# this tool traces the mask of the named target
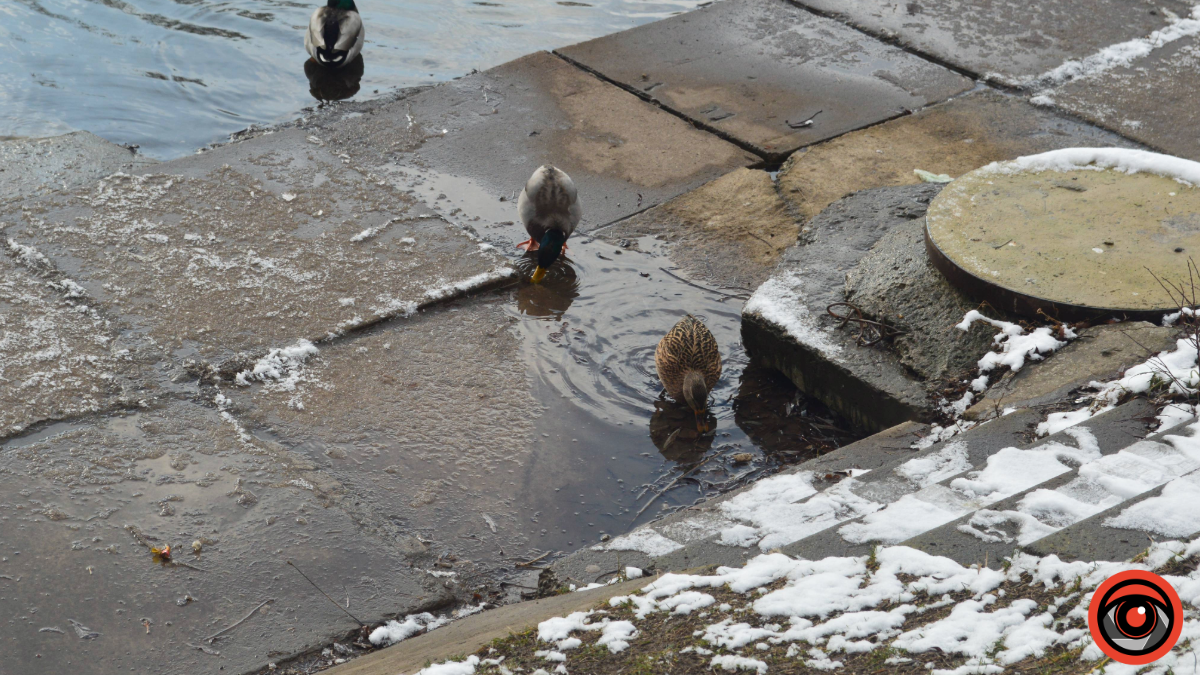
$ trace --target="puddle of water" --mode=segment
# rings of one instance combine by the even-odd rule
[[[739,486],[787,463],[800,462],[853,440],[843,423],[819,403],[805,398],[786,378],[773,371],[751,366],[741,342],[741,297],[684,281],[656,239],[646,238],[616,244],[579,233],[569,241],[569,250],[540,284],[521,282],[507,311],[518,320],[525,358],[536,386],[535,397],[547,408],[536,423],[540,446],[524,473],[523,516],[530,542],[545,549],[568,550],[595,543],[603,534],[617,535],[667,512]],[[519,255],[514,246],[526,236],[515,215],[515,191],[497,199],[494,187],[434,171],[392,168],[394,180],[450,219],[471,228],[512,260],[526,279],[533,269],[533,254]],[[704,320],[720,345],[724,372],[710,399],[710,433],[698,434],[693,413],[663,396],[653,360],[658,339],[688,312]]]
[[[0,118],[0,136],[46,136],[84,129],[115,142],[139,144],[143,153],[160,158],[180,156],[252,124],[270,123],[292,115],[317,98],[369,97],[396,88],[432,83],[487,68],[534,51],[564,46],[693,9],[700,0],[590,0],[586,3],[521,0],[361,0],[367,37],[359,79],[306,72],[303,37],[310,13],[320,3],[285,0],[132,0],[93,2],[70,0],[18,0],[0,4],[0,38],[8,47],[0,56],[0,96],[6,103]]]
[[[786,464],[814,457],[852,439],[828,409],[803,397],[790,382],[775,372],[750,366],[740,339],[742,299],[687,284],[666,272],[670,263],[650,238],[625,248],[587,237],[571,240],[568,256],[560,260],[541,284],[520,285],[510,312],[518,318],[526,359],[538,385],[537,398],[548,408],[537,424],[546,446],[530,464],[525,479],[537,526],[530,539],[545,547],[567,550],[595,542],[605,533],[616,535],[670,511],[736,487]],[[688,312],[703,319],[720,344],[724,371],[710,398],[711,433],[698,433],[692,412],[664,396],[654,366],[654,350],[662,335]],[[527,277],[533,262],[528,256],[516,262]],[[496,246],[512,246],[511,235]]]

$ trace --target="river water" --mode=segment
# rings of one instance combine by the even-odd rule
[[[184,155],[248,126],[282,121],[314,103],[305,74],[304,30],[317,1],[271,0],[2,0],[0,10],[0,136],[41,137],[85,129],[116,143],[138,145],[143,154],[162,159]],[[697,0],[362,0],[357,3],[365,23],[364,71],[357,98],[377,96],[396,88],[432,83],[490,67],[537,50],[556,48],[656,20],[705,4]]]

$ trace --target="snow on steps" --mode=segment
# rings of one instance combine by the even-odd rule
[[[672,569],[701,564],[739,564],[761,551],[777,550],[811,559],[864,553],[877,543],[909,543],[946,556],[958,541],[964,555],[974,553],[964,540],[991,546],[993,560],[1089,518],[1091,514],[1153,491],[1200,466],[1200,451],[1194,457],[1160,441],[1140,441],[1151,408],[1140,398],[1063,432],[1024,446],[1014,440],[1014,433],[1027,430],[1037,414],[1022,410],[923,451],[901,452],[867,472],[830,484],[807,464],[613,540],[592,556],[622,550],[622,560]],[[987,529],[988,523],[997,524],[1001,517],[1025,522],[1026,530],[1003,537]],[[997,539],[988,542],[957,529],[974,518],[974,528]],[[1104,547],[1087,554],[1106,558]],[[1196,474],[1195,493],[1200,497],[1200,474]],[[1052,505],[1063,507],[1049,517]]]

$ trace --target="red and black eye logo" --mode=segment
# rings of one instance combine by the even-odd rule
[[[1094,640],[1104,653],[1117,662],[1134,665],[1143,665],[1160,659],[1172,649],[1179,638],[1183,625],[1183,614],[1180,600],[1172,586],[1161,577],[1150,572],[1138,570],[1127,570],[1110,577],[1093,594],[1089,608],[1089,627]]]

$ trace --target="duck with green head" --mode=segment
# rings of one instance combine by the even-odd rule
[[[518,212],[530,239],[518,245],[521,250],[537,252],[537,266],[531,278],[534,283],[539,283],[545,276],[549,268],[567,247],[566,242],[581,220],[582,212],[574,182],[566,173],[550,165],[543,165],[536,170],[526,183],[518,199]]]
[[[328,0],[327,5],[314,11],[305,38],[306,49],[312,58],[321,65],[339,68],[355,60],[362,50],[365,34],[364,27],[354,0]]]

